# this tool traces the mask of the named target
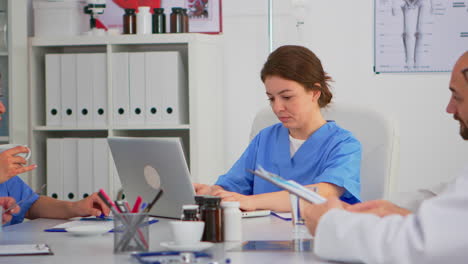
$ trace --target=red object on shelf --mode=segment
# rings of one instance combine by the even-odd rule
[[[159,8],[161,5],[161,0],[113,0],[116,4],[122,8],[127,9],[127,8],[136,9],[139,7],[137,6],[150,6],[150,10],[153,10],[153,8]]]
[[[98,19],[96,19],[96,28],[101,28],[106,30],[107,32],[108,28]]]

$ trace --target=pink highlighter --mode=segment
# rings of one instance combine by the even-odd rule
[[[138,196],[136,199],[135,203],[131,212],[132,213],[138,213],[139,211],[140,206],[143,200],[141,196]]]

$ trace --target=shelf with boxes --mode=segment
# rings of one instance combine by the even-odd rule
[[[3,96],[0,100],[3,102],[7,109],[0,122],[0,143],[4,143],[27,144],[28,137],[27,134],[27,100],[26,102],[28,84],[27,75],[27,17],[19,15],[14,16],[10,14],[22,14],[27,8],[27,2],[23,1],[5,0],[0,0],[0,84]]]
[[[108,151],[105,158],[100,161],[96,154],[104,151],[81,149],[88,145],[94,145],[109,136],[152,137],[181,137],[188,164],[194,181],[211,182],[224,171],[223,146],[222,97],[222,36],[189,33],[185,34],[165,34],[146,36],[80,36],[63,39],[55,38],[30,38],[30,96],[31,100],[30,143],[33,153],[33,161],[40,166],[32,173],[33,187],[48,181],[48,195],[52,194],[51,190],[58,190],[59,198],[74,200],[100,187],[96,184],[106,183],[110,193],[115,193],[119,187],[113,162]],[[94,187],[88,177],[78,175],[82,171],[93,171],[93,164],[108,163],[104,179],[97,174],[93,176]],[[80,165],[79,157],[91,157],[92,164]],[[67,161],[71,153],[75,163]],[[79,184],[84,179],[88,184]],[[83,190],[84,186],[88,186],[88,190]],[[50,148],[57,150],[51,153]]]

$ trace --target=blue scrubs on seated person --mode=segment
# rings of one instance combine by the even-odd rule
[[[0,184],[0,197],[10,196],[14,198],[18,202],[26,198],[32,194],[34,194],[34,196],[20,204],[21,209],[19,213],[13,216],[12,220],[4,225],[5,226],[17,224],[23,222],[26,213],[30,208],[35,201],[39,198],[39,195],[35,193],[29,186],[22,181],[20,177],[16,176],[5,182]]]
[[[315,184],[322,182],[332,183],[345,189],[344,194],[339,198],[343,201],[352,204],[360,202],[360,178],[361,144],[350,132],[341,128],[333,121],[327,121],[327,123],[314,132],[301,146],[291,159],[290,150],[289,130],[280,123],[273,125],[262,130],[251,142],[246,150],[240,158],[227,173],[219,177],[215,184],[221,186],[226,190],[246,195],[250,195],[280,191],[282,189],[251,173],[245,169],[255,170],[259,164],[265,169],[286,179],[295,181],[303,185]]]

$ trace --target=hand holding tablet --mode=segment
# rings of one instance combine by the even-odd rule
[[[318,194],[308,189],[302,185],[292,180],[287,180],[275,174],[269,172],[264,169],[259,165],[258,169],[254,171],[249,169],[248,171],[278,186],[279,187],[284,189],[291,193],[296,195],[309,202],[313,203],[318,204],[326,202],[326,199]]]

